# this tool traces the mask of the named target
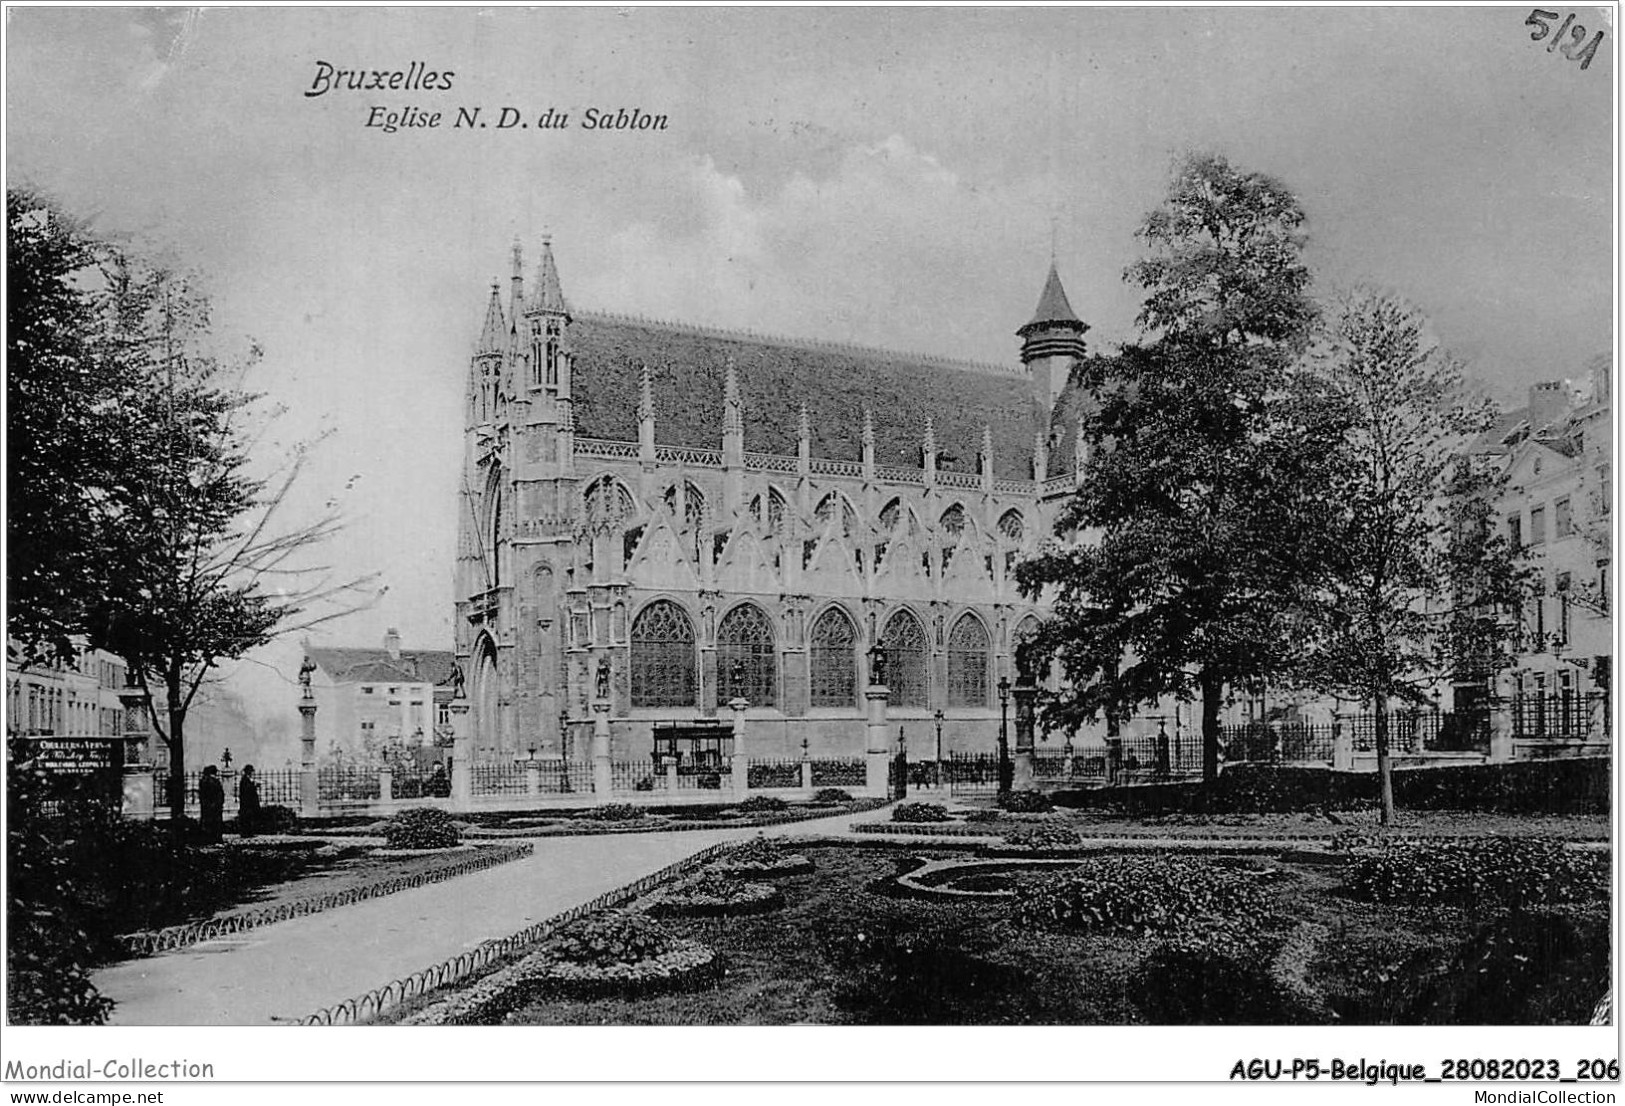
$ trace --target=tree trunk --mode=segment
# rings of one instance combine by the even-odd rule
[[[1389,742],[1389,719],[1388,708],[1389,700],[1387,694],[1378,694],[1373,697],[1375,712],[1375,741],[1377,756],[1381,813],[1381,824],[1390,826],[1394,819],[1394,805],[1392,783],[1392,767]]]
[[[1205,671],[1200,679],[1202,698],[1202,720],[1201,724],[1203,761],[1203,783],[1211,783],[1217,779],[1219,771],[1220,729],[1220,710],[1222,705],[1223,681]]]
[[[168,744],[170,755],[169,778],[171,826],[176,833],[180,832],[185,814],[186,778],[184,733],[185,709],[179,706],[182,690],[178,678],[166,681],[169,727]]]

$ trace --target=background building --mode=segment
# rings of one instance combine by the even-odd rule
[[[452,744],[448,709],[454,690],[454,658],[449,650],[403,650],[398,632],[392,628],[386,632],[382,648],[323,648],[306,645],[306,655],[315,666],[310,686],[318,708],[315,717],[319,757],[364,766],[377,766],[387,753],[404,752],[416,757],[416,751],[448,747]]]

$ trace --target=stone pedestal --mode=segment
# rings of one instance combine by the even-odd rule
[[[525,761],[526,795],[533,798],[539,795],[541,790],[541,764],[533,758]]]
[[[312,699],[303,698],[298,707],[301,717],[301,763],[299,812],[302,817],[313,817],[319,814],[319,787],[317,771],[315,720],[317,705]]]
[[[733,734],[733,748],[731,769],[733,793],[736,799],[743,800],[748,794],[748,760],[746,726],[746,711],[749,703],[743,697],[736,697],[727,704],[732,716]]]
[[[469,705],[466,700],[455,700],[449,706],[453,731],[452,793],[451,797],[453,810],[466,811],[472,809],[473,793],[473,737],[469,730]]]
[[[812,788],[812,763],[810,757],[804,752],[800,765],[800,785],[803,790],[811,792]]]
[[[610,704],[607,699],[598,699],[592,703],[593,721],[592,750],[594,793],[602,801],[608,802],[613,792],[613,774],[610,751],[611,735],[609,720]]]
[[[668,793],[675,795],[678,789],[678,763],[675,758],[667,761],[664,772],[665,786]]]
[[[1034,761],[1035,751],[1035,714],[1037,687],[1023,679],[1012,688],[1012,695],[1015,700],[1015,742],[1012,760],[1013,765],[1012,788],[1019,790],[1033,789],[1036,784]]]
[[[383,802],[393,801],[393,770],[388,768],[380,768],[379,773],[379,799]]]
[[[1512,683],[1509,674],[1501,673],[1496,678],[1494,685],[1494,696],[1489,704],[1489,759],[1491,763],[1512,761],[1514,757],[1513,738]]]
[[[1354,746],[1352,733],[1340,713],[1334,713],[1332,724],[1332,766],[1335,771],[1347,772],[1354,770]]]
[[[145,764],[130,764],[123,766],[121,811],[122,816],[129,819],[147,821],[155,816],[155,792],[153,766]]]
[[[868,687],[865,692],[867,704],[866,739],[866,775],[865,792],[868,797],[885,798],[887,793],[889,751],[888,747],[887,712],[889,700],[889,687],[876,684]]]

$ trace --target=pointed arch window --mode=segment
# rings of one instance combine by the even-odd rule
[[[837,607],[824,611],[813,626],[810,643],[811,691],[810,703],[811,707],[853,707],[856,702],[856,631],[849,617]]]
[[[769,488],[766,494],[766,513],[764,519],[763,508],[763,495],[758,495],[752,498],[749,508],[750,512],[757,522],[763,524],[764,532],[770,536],[778,536],[783,532],[787,509],[785,497],[775,488]]]
[[[591,525],[601,523],[617,526],[637,512],[631,495],[622,484],[611,475],[605,475],[591,484],[583,497],[585,519]]]
[[[668,600],[657,600],[644,608],[633,622],[630,638],[631,674],[631,698],[633,707],[694,707],[696,703],[696,641],[693,623],[680,606]]]
[[[967,613],[960,618],[952,630],[948,642],[948,705],[952,707],[985,707],[988,699],[989,638],[986,629],[976,617]]]
[[[962,506],[956,503],[944,512],[939,521],[939,538],[941,547],[942,565],[943,571],[948,568],[961,541],[966,527],[966,518]]]
[[[559,383],[559,372],[561,356],[561,327],[558,319],[548,319],[546,326],[546,341],[544,353],[545,369],[545,382],[547,386],[556,387]]]
[[[882,635],[882,643],[887,652],[887,675],[891,704],[896,706],[921,707],[928,705],[928,690],[927,673],[928,645],[923,626],[911,612],[902,609],[889,618]]]
[[[845,498],[836,493],[830,493],[821,500],[815,509],[816,526],[821,533],[831,519],[839,510],[842,536],[850,538],[857,527],[857,519],[854,510]]]
[[[1012,509],[1005,512],[1000,518],[998,526],[1006,544],[1013,547],[1020,547],[1025,539],[1025,527],[1022,515],[1017,511]]]
[[[774,631],[768,616],[758,607],[747,603],[734,608],[717,625],[717,661],[720,698],[724,703],[742,696],[752,706],[771,706],[775,703],[776,667]]]
[[[674,518],[681,518],[686,526],[690,528],[698,527],[701,521],[705,503],[703,494],[692,482],[684,481],[681,488],[675,484],[666,489],[663,498]],[[679,503],[679,490],[683,495]]]

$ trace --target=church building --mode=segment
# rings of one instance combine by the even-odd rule
[[[1000,365],[569,309],[549,239],[543,239],[539,265],[527,284],[517,244],[507,296],[494,284],[469,369],[456,573],[455,657],[467,677],[475,755],[481,760],[584,755],[593,700],[608,697],[615,759],[648,758],[657,725],[726,717],[730,700],[744,698],[754,756],[861,755],[868,650],[878,642],[887,649],[891,723],[902,728],[914,756],[931,756],[940,710],[944,751],[992,749],[999,719],[998,678],[1014,674],[1014,648],[1039,613],[1017,590],[1012,565],[1046,535],[1077,467],[1072,369],[1085,355],[1084,332],[1052,264],[1033,318],[1018,329],[1019,361]]]

